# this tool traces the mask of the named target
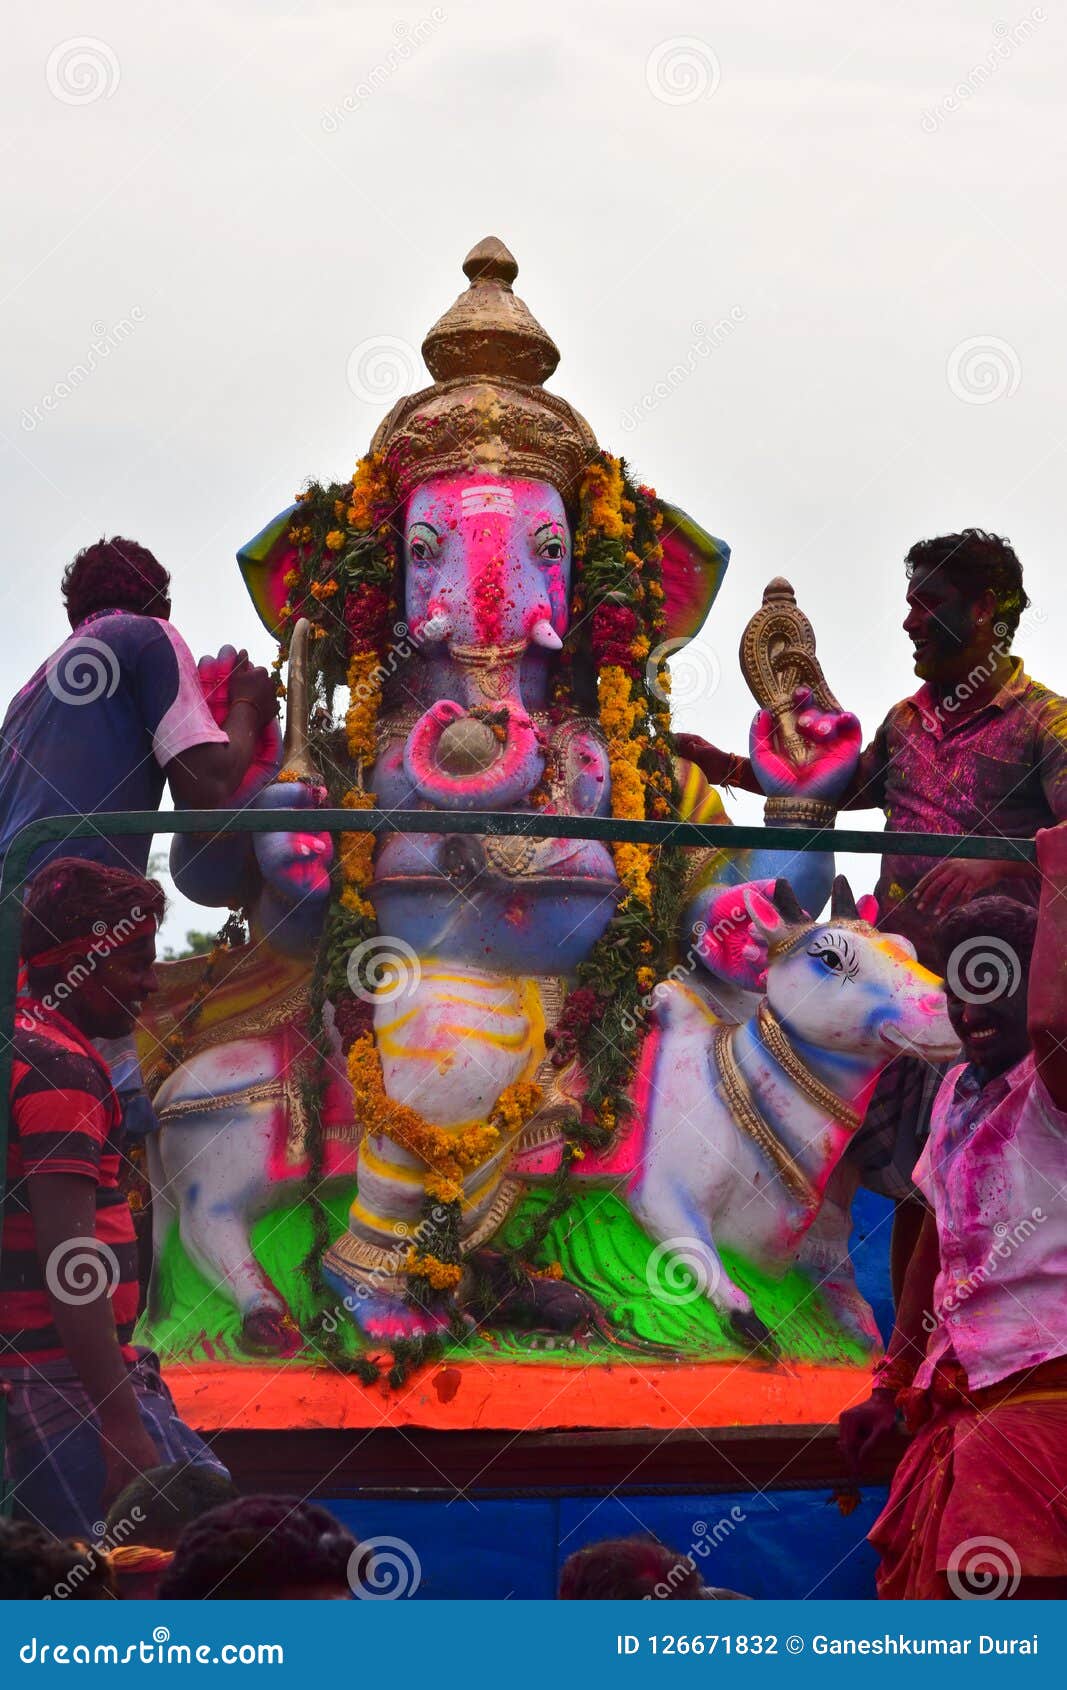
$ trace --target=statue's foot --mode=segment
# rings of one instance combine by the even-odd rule
[[[729,1317],[728,1328],[733,1337],[743,1349],[769,1359],[779,1359],[780,1349],[770,1330],[754,1311],[734,1310]]]
[[[283,1359],[296,1355],[304,1348],[304,1340],[299,1329],[286,1311],[272,1308],[261,1308],[252,1311],[244,1317],[237,1341],[239,1348],[247,1355]]]
[[[387,1345],[400,1341],[409,1341],[437,1335],[444,1335],[450,1324],[446,1314],[415,1307],[405,1302],[384,1297],[370,1297],[359,1309],[358,1324],[367,1337]]]
[[[325,1268],[323,1277],[341,1299],[341,1309],[367,1338],[387,1346],[397,1341],[408,1341],[444,1333],[450,1324],[447,1312],[413,1305],[402,1298],[380,1290],[373,1290],[364,1280],[347,1278],[334,1268]]]
[[[473,1264],[476,1271],[476,1287],[466,1306],[480,1326],[513,1328],[546,1335],[563,1334],[575,1337],[597,1326],[600,1312],[595,1302],[585,1292],[565,1281],[539,1275],[524,1268],[514,1268],[501,1254],[486,1251],[479,1253]]]

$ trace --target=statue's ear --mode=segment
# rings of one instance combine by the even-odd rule
[[[879,906],[877,898],[872,894],[861,894],[857,901],[857,909],[859,918],[873,926],[877,926],[879,917]]]
[[[288,537],[294,514],[301,508],[294,503],[274,519],[237,552],[238,563],[255,608],[266,628],[276,638],[280,638],[282,631],[280,615],[288,594],[283,577],[297,564],[296,550]]]
[[[667,638],[681,643],[693,638],[704,623],[724,578],[730,555],[730,546],[708,533],[683,511],[658,499],[657,504],[663,520],[659,538],[663,551],[662,575]]]

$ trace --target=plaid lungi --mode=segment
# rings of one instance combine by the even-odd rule
[[[106,1477],[99,1425],[86,1391],[67,1359],[33,1365],[0,1365],[0,1379],[12,1388],[7,1400],[5,1476],[13,1489],[13,1515],[42,1524],[58,1538],[75,1537],[91,1542],[104,1531],[101,1498]],[[159,1359],[152,1351],[139,1350],[129,1369],[143,1424],[159,1451],[159,1463],[206,1466],[226,1476],[226,1469],[206,1443],[179,1418],[171,1393],[161,1377]]]
[[[848,1161],[856,1168],[861,1184],[867,1189],[896,1200],[911,1198],[917,1193],[911,1176],[929,1132],[932,1106],[943,1079],[951,1064],[937,1065],[916,1057],[899,1055],[886,1067],[877,1082],[863,1122],[845,1151]]]

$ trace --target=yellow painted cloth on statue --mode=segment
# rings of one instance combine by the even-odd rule
[[[407,989],[375,1009],[375,1036],[386,1092],[391,1099],[415,1109],[431,1124],[459,1136],[487,1123],[501,1093],[520,1082],[532,1082],[544,1058],[546,1018],[543,983],[534,977],[508,977],[427,959]],[[383,1133],[369,1132],[360,1149],[357,1196],[350,1208],[349,1230],[363,1242],[387,1248],[413,1233],[424,1208],[428,1168],[421,1158]],[[491,1208],[513,1152],[517,1132],[504,1139],[462,1180],[463,1233],[476,1229]]]

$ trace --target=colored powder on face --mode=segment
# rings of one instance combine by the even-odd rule
[[[474,568],[472,583],[472,599],[479,640],[484,645],[501,644],[503,625],[502,614],[504,599],[504,560],[501,550],[496,550]]]

